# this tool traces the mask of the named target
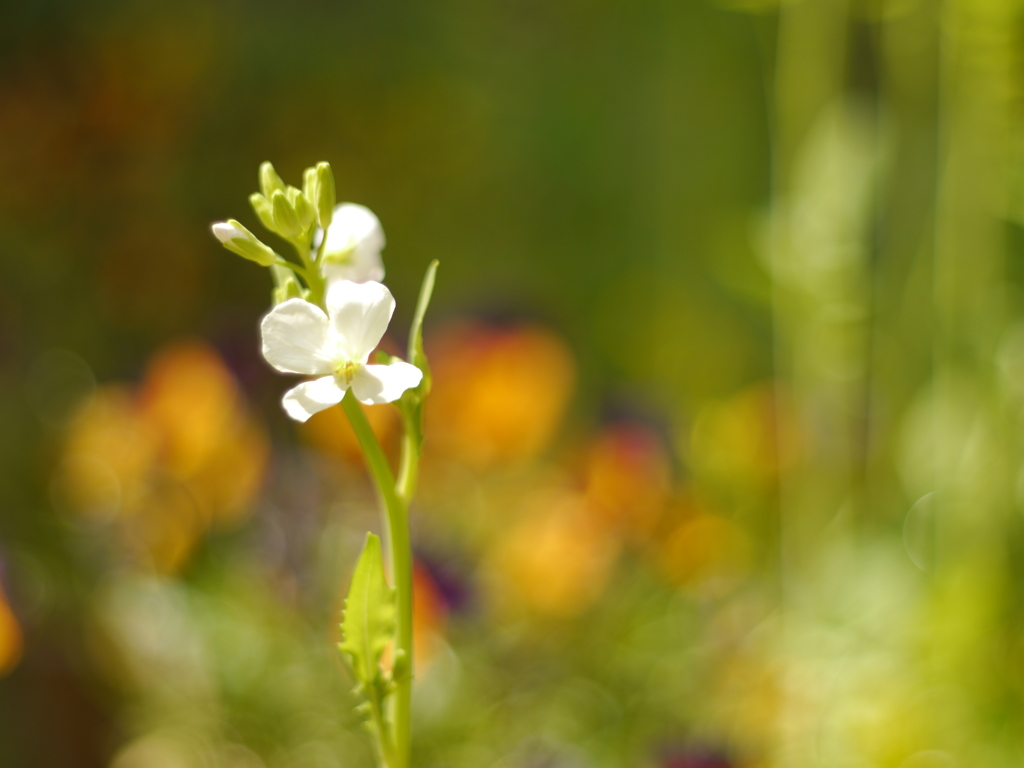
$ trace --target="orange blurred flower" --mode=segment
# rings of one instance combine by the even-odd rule
[[[414,613],[413,618],[414,645],[413,654],[416,669],[422,669],[427,666],[441,645],[448,613],[448,609],[440,587],[427,567],[417,560],[414,565],[413,598]]]
[[[480,470],[501,463],[513,463],[533,458],[547,447],[561,421],[575,382],[575,367],[570,351],[564,342],[550,331],[536,326],[501,329],[469,324],[454,327],[434,336],[429,353],[434,379],[433,391],[427,401],[426,415],[430,449],[449,454]]]
[[[585,498],[576,494],[555,491],[540,494],[528,503],[526,516],[513,525],[500,536],[485,565],[493,591],[492,596],[501,604],[521,606],[545,615],[568,617],[579,614],[596,601],[606,587],[619,552],[618,539],[606,526],[598,523]]]
[[[0,677],[10,672],[20,660],[23,648],[23,636],[20,626],[7,601],[4,592],[0,588]]]
[[[661,441],[653,431],[639,424],[619,424],[610,427],[601,434],[588,451],[584,468],[584,491],[589,504],[601,518],[616,528],[645,535],[650,534],[659,520],[671,491],[672,471],[670,459]]]
[[[726,593],[735,587],[750,569],[752,553],[750,538],[738,525],[720,516],[698,511],[682,521],[664,538],[659,548],[658,559],[662,571],[671,582],[705,596],[716,597]]]
[[[141,418],[152,425],[161,438],[161,463],[175,477],[189,477],[201,468],[222,445],[225,434],[236,428],[238,392],[233,377],[215,352],[205,345],[194,343],[180,343],[162,349],[150,360],[137,400]]]
[[[81,409],[67,436],[57,485],[64,502],[76,513],[98,520],[116,521],[123,543],[136,557],[149,560],[159,571],[174,572],[182,566],[207,527],[237,523],[260,487],[269,449],[264,430],[247,415],[237,384],[216,352],[201,342],[182,342],[165,347],[153,357],[137,392],[124,385],[108,385],[100,389]]]

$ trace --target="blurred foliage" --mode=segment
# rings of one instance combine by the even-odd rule
[[[256,229],[244,201],[259,162],[269,158],[288,179],[318,159],[332,162],[339,198],[370,206],[387,230],[386,269],[405,328],[426,263],[443,262],[425,337],[435,377],[414,527],[416,608],[415,760],[420,766],[645,766],[668,768],[1017,766],[1024,755],[1024,209],[1020,174],[1022,18],[1018,0],[567,3],[175,3],[42,1],[6,8],[0,36],[0,763],[6,768],[293,768],[372,765],[345,668],[335,654],[341,605],[366,530],[380,529],[375,500],[341,409],[323,412],[295,430],[280,413],[281,381],[259,359],[256,325],[270,298],[263,272],[221,250],[207,226],[229,214]],[[371,406],[368,419],[393,455],[398,434],[395,409]]]

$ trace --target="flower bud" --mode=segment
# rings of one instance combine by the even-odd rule
[[[273,216],[273,209],[269,199],[258,193],[253,193],[249,198],[250,203],[256,214],[264,227],[271,231],[275,231],[276,227]]]
[[[303,173],[303,192],[309,200],[315,204],[316,193],[315,195],[316,170],[315,166],[310,168],[306,168]]]
[[[314,195],[310,196],[310,200],[316,209],[319,223],[322,228],[326,229],[331,223],[336,200],[335,183],[331,166],[326,162],[319,162],[315,170],[316,176],[315,191]]]
[[[295,211],[303,231],[307,230],[314,221],[316,217],[316,213],[308,198],[304,193],[293,187],[289,187],[287,191],[288,199]]]
[[[295,237],[303,231],[301,224],[295,210],[289,202],[285,192],[277,189],[273,194],[271,199],[273,216],[275,224],[275,231],[287,238]]]
[[[213,233],[225,248],[245,258],[253,261],[263,266],[270,266],[276,262],[278,258],[274,251],[261,242],[236,220],[231,219],[225,222],[219,222],[212,225]]]
[[[276,191],[284,191],[286,186],[269,161],[265,161],[260,165],[259,172],[259,182],[261,191],[265,198],[271,199],[273,195]]]

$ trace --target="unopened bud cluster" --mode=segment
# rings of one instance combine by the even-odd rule
[[[257,217],[266,229],[287,241],[294,247],[299,257],[299,263],[287,260],[234,219],[212,225],[213,233],[225,248],[262,266],[270,267],[274,281],[273,302],[277,304],[291,298],[311,298],[316,303],[322,303],[325,279],[318,264],[320,254],[313,250],[314,239],[322,242],[334,216],[335,202],[335,183],[330,165],[324,161],[304,170],[301,189],[285,183],[270,162],[263,162],[259,170],[259,190],[248,198]]]
[[[388,325],[395,306],[392,294],[383,283],[384,269],[380,253],[386,242],[379,220],[368,208],[354,203],[336,204],[335,182],[331,168],[325,161],[304,170],[301,189],[286,184],[270,162],[263,162],[258,173],[259,190],[248,198],[263,227],[293,247],[297,259],[287,260],[234,219],[212,224],[212,232],[227,249],[270,269],[273,281],[272,308],[261,323],[264,358],[280,372],[318,376],[288,391],[282,401],[288,415],[302,422],[314,414],[341,401],[349,390],[364,404],[401,401],[414,427],[420,423],[419,409],[429,388],[429,369],[419,340],[410,347],[410,362],[388,356],[373,363],[369,361]],[[424,283],[427,298],[432,289],[434,265]],[[414,340],[422,339],[419,323],[411,335]]]
[[[302,189],[286,185],[269,162],[265,162],[260,167],[259,178],[261,192],[251,195],[249,200],[261,223],[269,230],[291,240],[302,237],[315,224],[323,228],[329,227],[335,200],[335,189],[333,175],[329,164],[322,162],[304,171]]]

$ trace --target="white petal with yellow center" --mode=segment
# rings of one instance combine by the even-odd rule
[[[367,360],[385,333],[395,308],[395,302],[389,290],[380,283],[342,281],[331,286],[327,296],[328,313],[303,299],[292,299],[276,306],[262,321],[263,355],[272,366],[283,372],[316,375],[321,377],[299,385],[285,393],[282,403],[289,417],[305,422],[311,415],[340,402],[350,387],[357,399],[368,405],[395,401],[408,389],[418,386],[424,376],[418,367],[399,361],[386,365],[369,365]]]

